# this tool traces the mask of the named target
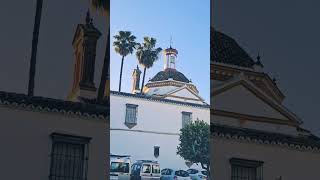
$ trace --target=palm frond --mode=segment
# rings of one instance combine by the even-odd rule
[[[151,37],[144,37],[144,42],[138,47],[136,52],[136,56],[140,65],[146,68],[151,68],[153,65],[155,61],[159,59],[159,55],[162,50],[162,48],[158,47],[159,48],[155,48],[156,44],[156,39]]]
[[[117,35],[113,36],[115,40],[113,43],[113,45],[115,49],[116,52],[122,56],[126,56],[133,53],[134,49],[136,49],[137,44],[135,41],[136,37],[132,35],[133,34],[129,31],[119,31]]]

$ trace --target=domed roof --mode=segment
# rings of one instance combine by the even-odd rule
[[[255,63],[255,61],[249,56],[247,52],[242,49],[235,40],[228,36],[222,33],[217,31],[213,28],[211,28],[211,43],[210,41],[211,47],[210,51],[211,55],[211,61],[240,66],[250,68],[252,68]]]
[[[158,72],[150,81],[162,81],[172,79],[176,81],[178,81],[188,83],[191,81],[189,80],[188,80],[184,74],[180,72],[175,69],[172,69],[168,68],[163,71]]]

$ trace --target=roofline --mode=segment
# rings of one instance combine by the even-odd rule
[[[245,128],[241,128],[230,126],[211,123],[210,127],[211,135],[216,138],[226,138],[231,140],[235,140],[247,143],[252,143],[265,144],[274,145],[301,150],[308,150],[320,152],[320,138],[311,134],[308,136],[296,136],[283,134],[264,131]]]
[[[210,40],[210,44],[216,44],[216,42],[219,46],[221,43],[222,42],[226,40],[229,44],[229,42],[232,43],[233,47],[229,45],[230,46],[226,48],[237,48],[239,54],[236,55],[242,55],[239,57],[245,61],[243,61],[241,62],[247,61],[248,65],[240,64],[236,66],[252,68],[254,66],[255,62],[255,61],[245,49],[238,43],[236,39],[222,32],[215,29],[216,28],[211,27],[210,30],[210,35],[214,37]],[[210,53],[215,53],[214,50],[214,48],[222,48],[217,46],[211,46],[210,49]],[[213,59],[216,57],[212,56],[210,57],[210,61],[222,62],[221,61],[220,59]],[[227,64],[233,64],[237,62],[224,62]],[[222,60],[223,62],[226,58],[224,57],[224,60]],[[238,60],[240,58],[237,56]],[[230,58],[229,56],[227,59]]]
[[[184,89],[186,89],[190,90],[190,92],[194,95],[199,98],[199,100],[205,103],[205,100],[199,95],[195,92],[192,92],[194,91],[185,84],[186,85],[182,86],[181,87],[171,91],[164,95],[167,96],[168,96],[175,93],[180,91]]]
[[[228,67],[236,69],[243,70],[247,71],[254,72],[258,73],[259,72],[254,69],[255,68],[250,67],[246,67],[232,64],[222,63],[224,62],[219,62],[212,60],[210,62],[211,65],[219,65]]]
[[[160,87],[156,85],[160,84],[158,85],[169,83],[176,83],[182,86],[186,85],[194,87],[198,94],[199,92],[199,91],[196,86],[196,85],[191,82],[191,81],[187,83],[188,82],[177,81],[173,79],[167,79],[169,80],[153,81],[148,81],[145,86],[145,87],[149,88],[156,87]],[[179,87],[178,85],[177,87]]]
[[[150,101],[164,103],[172,104],[185,106],[189,106],[193,107],[202,108],[210,110],[210,105],[206,104],[207,105],[203,105],[194,103],[183,102],[174,100],[160,98],[148,96],[140,94],[135,94],[123,92],[114,91],[110,91],[110,95],[122,96],[134,98],[147,100]]]
[[[164,70],[160,71],[153,76],[153,78],[149,79],[148,82],[159,82],[159,80],[152,80],[160,73],[165,73],[167,71],[171,71],[179,73],[183,75],[186,80],[187,81],[183,81],[175,80],[176,81],[186,83],[190,83],[191,81],[181,72],[176,69],[171,68],[167,68]],[[170,80],[171,79],[174,80],[174,78],[168,78],[170,79],[161,80],[160,81]]]
[[[63,100],[44,97],[38,96],[28,96],[24,94],[14,93],[10,92],[0,91],[0,106],[7,106],[9,107],[25,109],[33,111],[50,112],[67,114],[72,115],[76,115],[84,117],[88,117],[100,119],[106,119],[109,115],[109,107],[104,105],[93,104],[89,104],[78,102],[67,101]]]
[[[242,67],[243,66],[232,65],[224,63],[218,62],[211,62],[210,65],[214,67],[217,66],[217,67],[221,67],[227,69],[231,69],[238,72],[243,72],[256,75],[256,76],[265,77],[266,77],[267,81],[271,87],[273,87],[276,92],[280,96],[282,100],[286,97],[285,96],[278,86],[278,85],[269,82],[272,82],[272,80],[268,73],[262,72],[257,71],[252,68]],[[210,79],[212,76],[210,72],[210,74]]]

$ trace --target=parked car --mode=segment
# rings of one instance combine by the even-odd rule
[[[157,161],[147,160],[139,160],[133,164],[131,168],[131,171],[130,180],[160,180],[160,166],[158,162]]]
[[[161,178],[159,179],[164,180],[191,180],[191,179],[188,172],[183,170],[175,170],[168,168],[166,168],[161,170]]]
[[[130,169],[131,163],[131,159],[129,155],[112,155],[111,153],[110,158],[110,180],[129,180],[131,171]]]
[[[189,174],[192,180],[207,180],[208,178],[207,179],[208,174],[206,170],[196,169],[188,169],[187,171]]]

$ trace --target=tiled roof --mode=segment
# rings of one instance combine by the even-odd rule
[[[66,113],[70,112],[76,114],[85,115],[96,116],[100,116],[107,117],[109,114],[109,106],[105,105],[101,105],[85,103],[67,101],[49,98],[36,96],[30,97],[24,94],[13,93],[0,91],[0,105],[13,105],[23,107],[30,107],[36,109],[45,110],[55,112],[66,112]]]
[[[209,105],[205,104],[198,104],[185,102],[173,100],[168,99],[158,98],[153,96],[149,96],[142,94],[135,94],[122,92],[114,91],[110,91],[110,95],[115,95],[129,97],[144,99],[146,100],[159,102],[166,103],[181,105],[188,106],[196,107],[205,108],[209,109],[210,107]]]
[[[96,98],[90,99],[82,97],[79,97],[80,102],[87,104],[93,104],[95,105],[99,104],[97,105],[108,106],[109,104],[109,99],[105,97],[100,103],[98,103]]]
[[[188,80],[184,74],[174,69],[169,69],[169,68],[163,71],[158,72],[150,81],[160,81],[169,80],[170,78],[177,81],[188,83],[191,81],[189,80]]]
[[[255,140],[262,142],[267,142],[272,145],[272,142],[276,144],[286,144],[289,146],[298,147],[302,148],[303,146],[307,148],[308,147],[313,147],[320,148],[320,138],[316,136],[311,134],[307,135],[292,136],[284,134],[276,133],[269,132],[251,129],[245,128],[239,128],[235,127],[212,124],[211,125],[211,134],[215,134],[217,136],[221,135],[240,138],[241,137],[244,139],[250,139],[254,141]]]
[[[248,55],[246,51],[241,48],[235,40],[228,36],[222,33],[217,31],[213,28],[211,28],[211,43],[210,41],[211,47],[210,51],[211,57],[211,61],[223,63],[243,67],[252,68],[255,63],[255,61]]]

